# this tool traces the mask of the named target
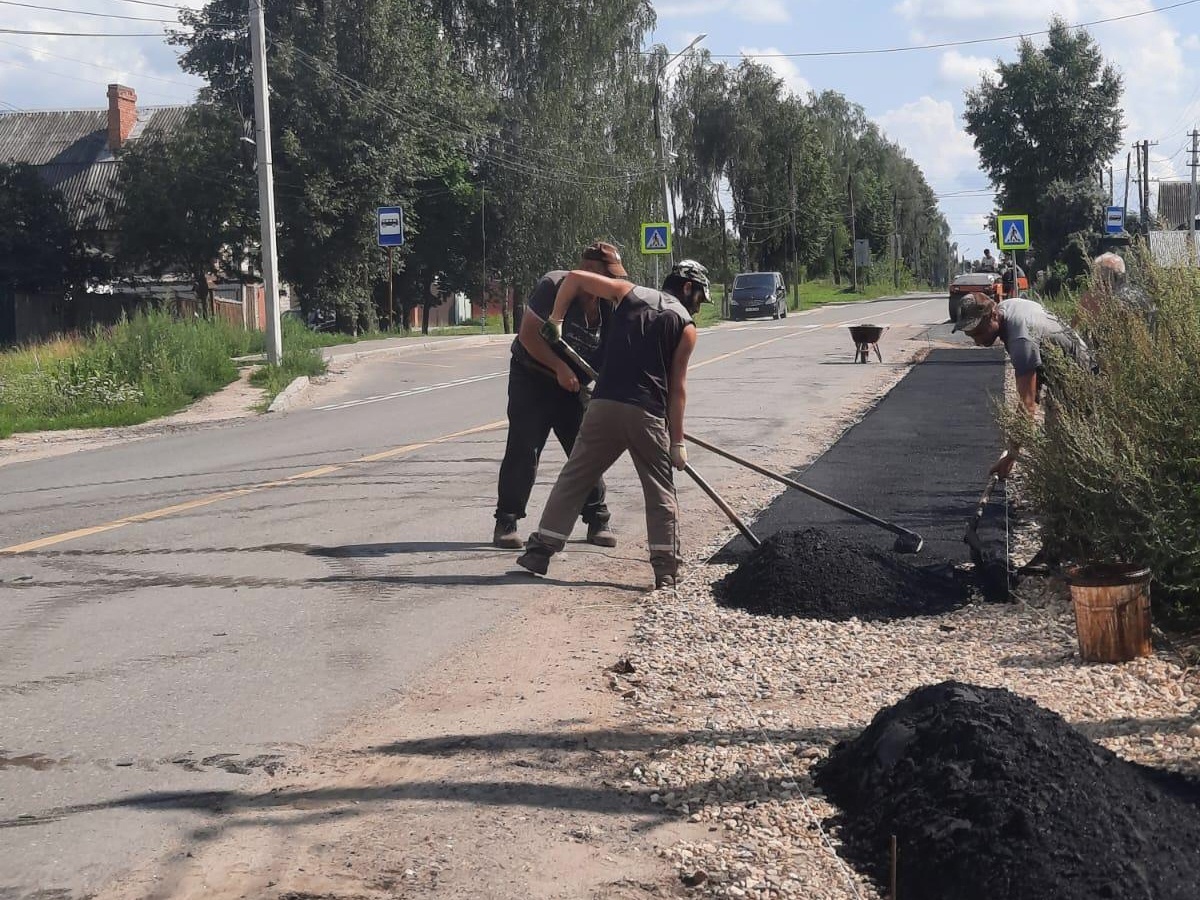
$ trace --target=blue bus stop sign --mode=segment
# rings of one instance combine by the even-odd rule
[[[401,207],[379,207],[378,211],[378,245],[382,247],[403,247],[405,242],[404,231],[404,215]]]

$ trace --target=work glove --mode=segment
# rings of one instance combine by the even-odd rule
[[[677,443],[673,443],[670,448],[670,456],[672,465],[679,470],[685,469],[688,463],[688,459],[686,445],[682,442]]]
[[[562,332],[561,323],[548,318],[543,323],[540,330],[541,337],[549,344],[553,346],[562,342]]]

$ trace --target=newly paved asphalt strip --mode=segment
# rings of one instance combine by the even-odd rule
[[[967,562],[971,556],[961,537],[988,479],[987,473],[1003,446],[994,408],[1003,391],[1004,349],[933,349],[927,360],[910,372],[870,413],[804,471],[793,476],[802,483],[924,536],[925,545],[920,555],[904,557],[914,562]],[[752,527],[761,540],[780,530],[817,527],[850,541],[890,550],[895,535],[798,492],[789,489],[761,514]],[[979,532],[989,551],[1004,549],[1004,489],[995,490]],[[723,550],[718,558],[723,561],[742,557],[750,548],[740,536]]]

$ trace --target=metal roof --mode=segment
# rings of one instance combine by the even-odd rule
[[[115,228],[109,201],[118,199],[115,188],[118,161],[107,148],[108,111],[96,110],[21,112],[0,113],[0,162],[23,162],[37,166],[43,179],[63,194],[73,223],[77,226],[111,230]],[[184,122],[189,106],[138,108],[138,121],[129,140],[170,132]]]
[[[1158,223],[1162,228],[1170,230],[1188,227],[1188,206],[1190,183],[1186,181],[1170,182],[1159,182],[1158,191]],[[1193,215],[1200,215],[1200,192],[1198,192],[1196,205],[1193,210]]]

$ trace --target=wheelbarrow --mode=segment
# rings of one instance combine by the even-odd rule
[[[858,363],[868,363],[870,350],[873,349],[878,359],[882,363],[882,357],[878,345],[879,340],[887,328],[871,324],[849,325],[849,330],[855,345],[855,358]]]

